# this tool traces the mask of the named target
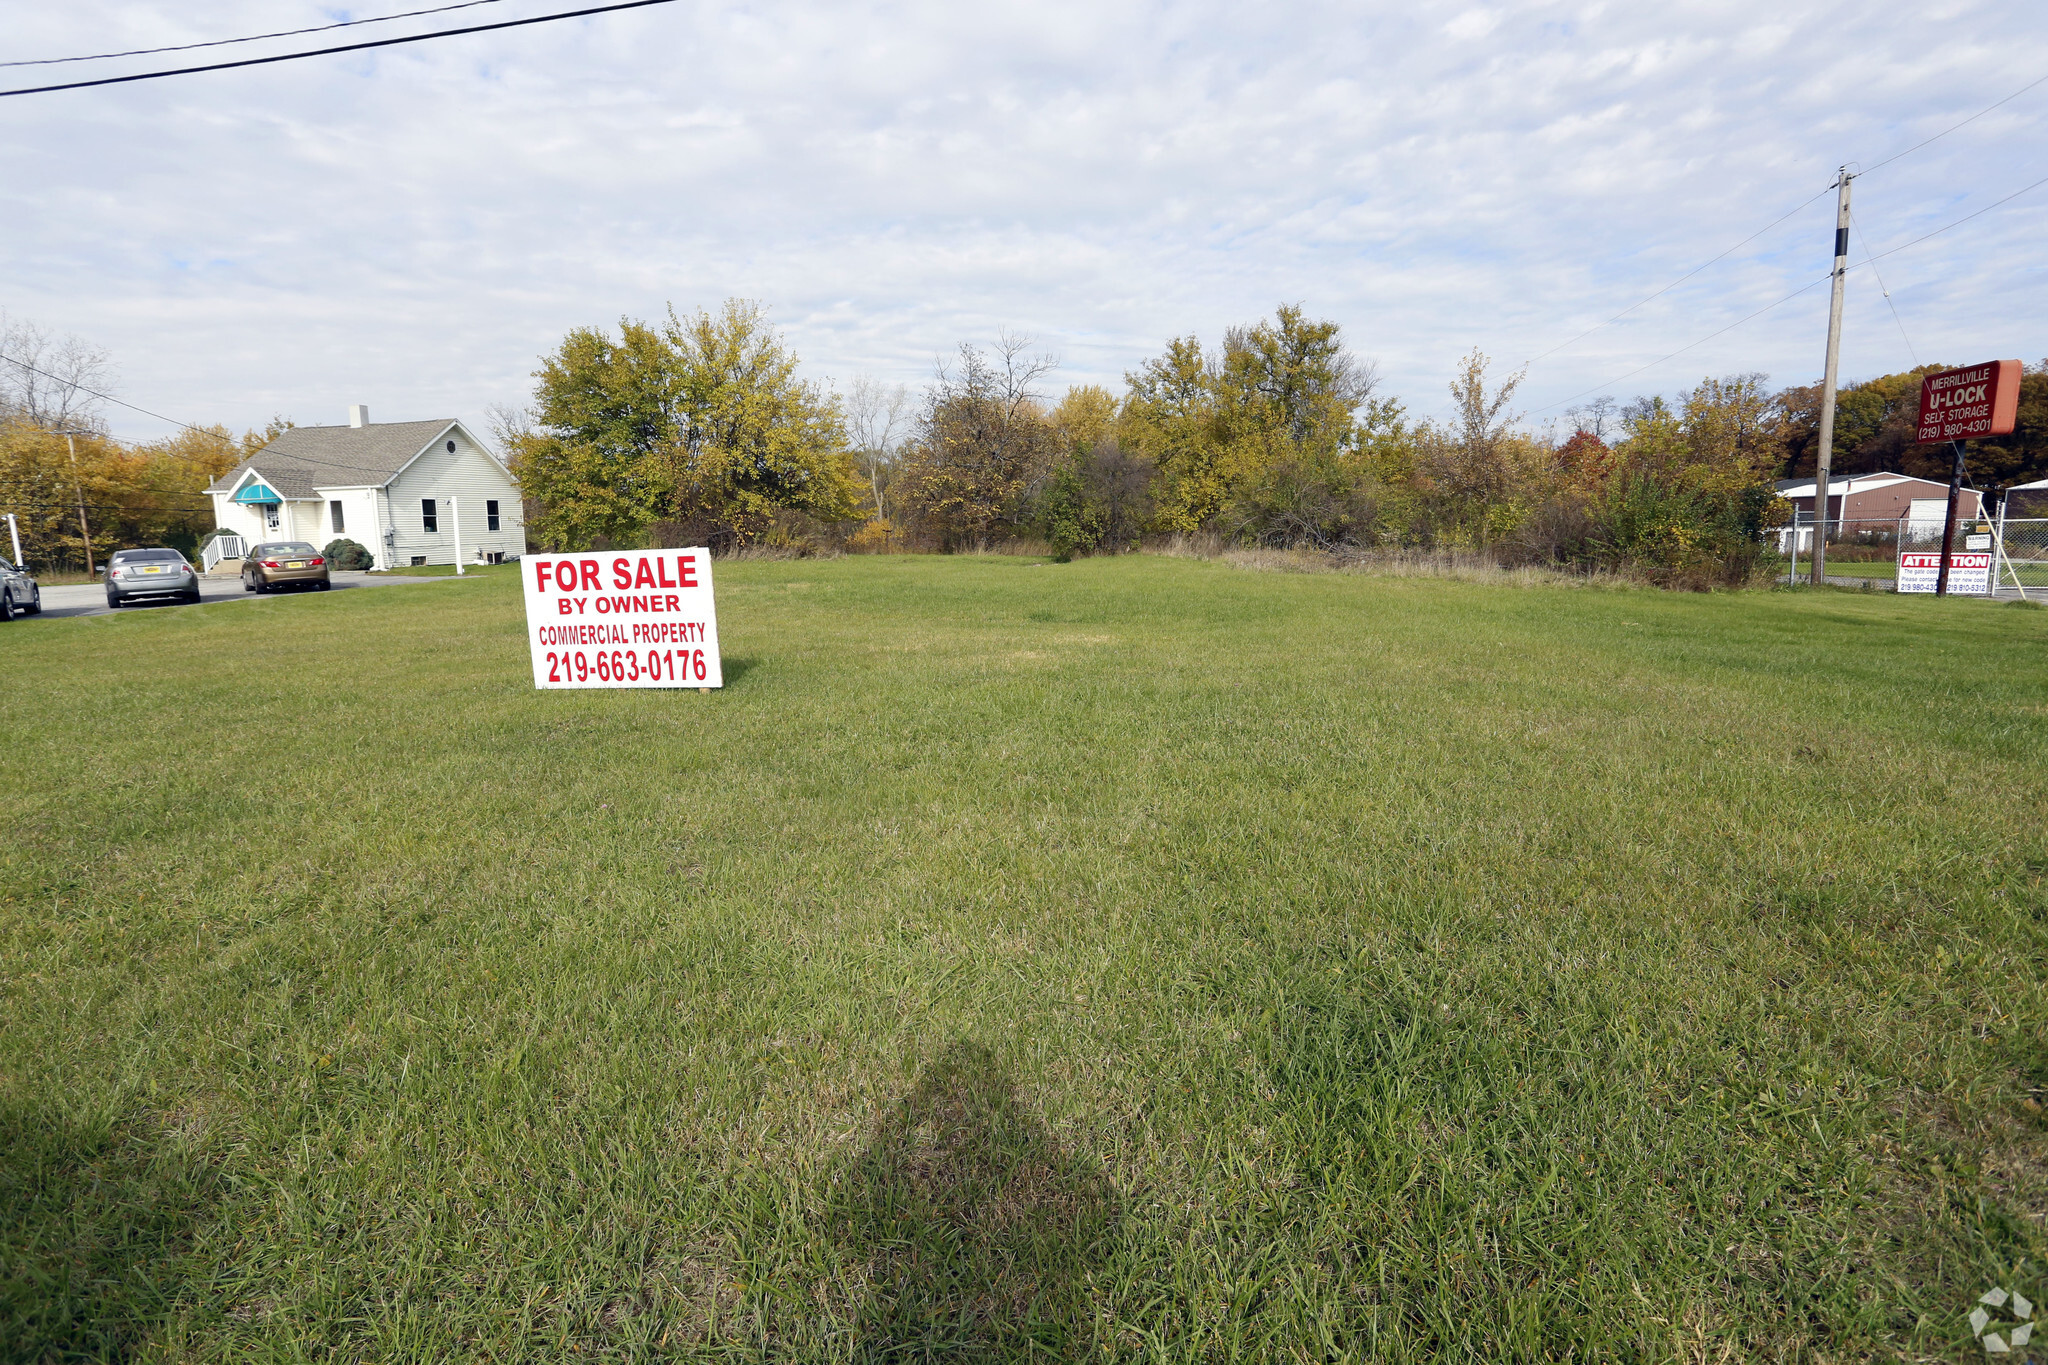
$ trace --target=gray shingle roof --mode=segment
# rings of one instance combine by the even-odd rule
[[[213,484],[206,491],[230,492],[246,471],[254,467],[274,489],[287,498],[311,498],[321,488],[384,484],[456,420],[451,417],[424,421],[372,424],[361,427],[323,426],[291,428]]]

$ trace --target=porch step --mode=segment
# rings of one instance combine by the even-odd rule
[[[212,578],[239,577],[244,563],[242,558],[219,560],[212,569],[206,572],[204,576]]]

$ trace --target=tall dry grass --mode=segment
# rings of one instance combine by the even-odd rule
[[[1148,552],[1170,557],[1210,560],[1249,570],[1292,573],[1345,573],[1407,578],[1436,578],[1508,586],[1638,587],[1653,586],[1648,578],[1606,569],[1580,571],[1541,565],[1504,565],[1485,550],[1353,549],[1326,551],[1303,547],[1283,548],[1237,546],[1211,532],[1172,535],[1145,546]]]

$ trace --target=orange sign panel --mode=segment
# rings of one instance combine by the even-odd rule
[[[1958,441],[2005,434],[2014,431],[2022,370],[2019,360],[2000,360],[1928,375],[1923,378],[1916,442]]]

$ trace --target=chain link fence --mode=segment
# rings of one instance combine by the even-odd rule
[[[1896,586],[1899,554],[1939,552],[1944,528],[1941,516],[1907,516],[1890,519],[1832,519],[1825,528],[1827,582],[1890,591]],[[2048,599],[2048,518],[2000,519],[1966,518],[1958,520],[1953,552],[1993,552],[1993,595],[2000,598],[2025,597]],[[1810,573],[1817,527],[1802,513],[1792,524],[1775,528],[1770,533],[1783,563],[1782,581],[1804,581]]]

